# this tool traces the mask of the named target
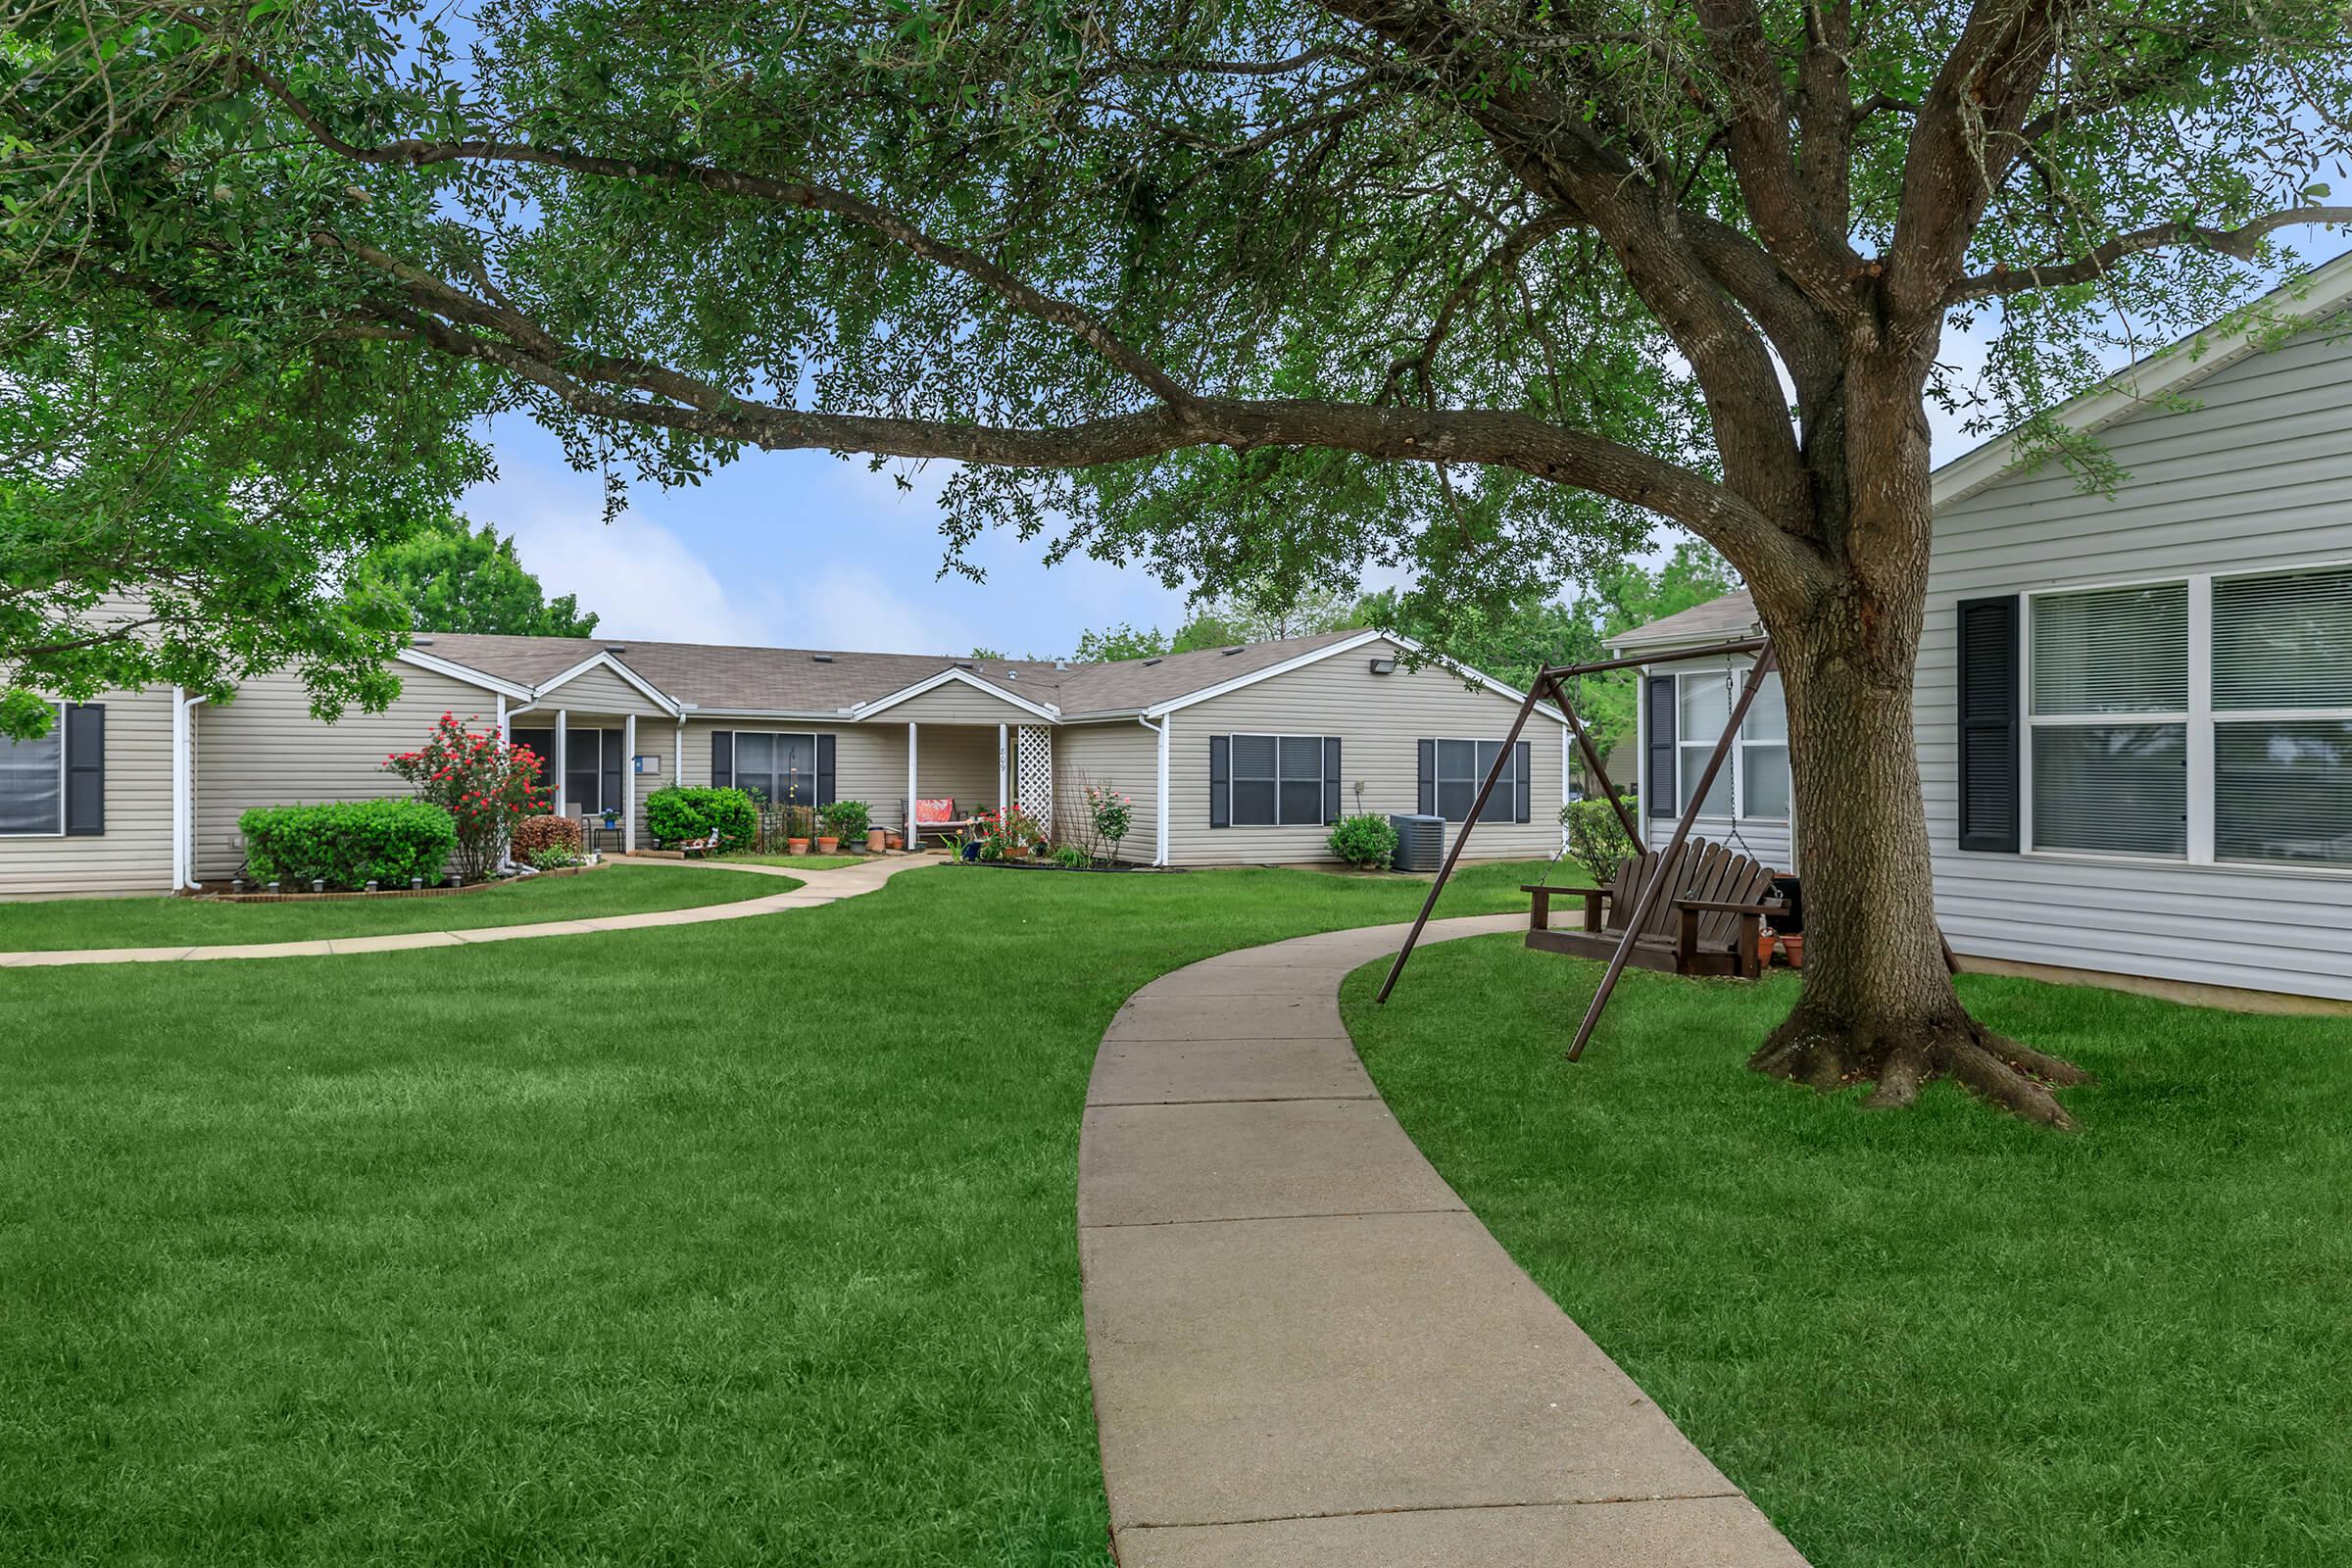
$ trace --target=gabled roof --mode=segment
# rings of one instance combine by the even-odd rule
[[[2181,393],[2225,368],[2259,350],[2273,335],[2278,318],[2314,324],[2352,305],[2352,252],[2348,252],[2280,286],[2249,306],[2129,366],[2058,408],[2054,416],[2073,432],[2089,433],[2111,426],[2162,399]],[[1749,593],[1742,590],[1608,638],[1611,648],[1628,650],[1731,638],[1760,627]],[[2015,469],[2023,429],[2015,429],[1983,444],[1938,468],[1932,475],[1933,506],[1942,507],[1979,492]]]
[[[2147,409],[2156,400],[2176,395],[2262,348],[2273,337],[2279,318],[2312,324],[2352,304],[2352,252],[2348,252],[2285,283],[2244,308],[2133,363],[2059,407],[2053,416],[2070,430],[2089,434]],[[2014,429],[1988,441],[1936,469],[1933,476],[1933,504],[1940,508],[1978,491],[2010,472],[2018,460],[2022,430]]]

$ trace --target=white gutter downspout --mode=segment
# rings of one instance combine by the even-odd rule
[[[1165,867],[1169,862],[1169,797],[1170,752],[1169,729],[1173,715],[1164,715],[1155,726],[1147,715],[1139,713],[1136,720],[1144,727],[1154,732],[1157,738],[1155,814],[1155,845],[1154,867]]]
[[[172,718],[171,723],[172,888],[175,893],[186,888],[188,881],[190,804],[189,800],[188,712],[184,688],[175,685],[172,690]]]

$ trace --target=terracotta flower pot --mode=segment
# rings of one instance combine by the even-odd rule
[[[865,848],[867,853],[881,853],[886,849],[890,836],[882,828],[869,828],[865,836]]]
[[[810,845],[808,839],[798,837],[788,838],[788,853],[793,856],[804,856],[809,852]]]
[[[1779,939],[1782,950],[1791,967],[1801,969],[1803,965],[1803,937],[1799,935],[1783,935]]]
[[[904,849],[904,838],[902,833],[897,831],[885,831],[885,849],[893,851]]]
[[[1030,847],[1026,845],[1008,843],[1004,847],[1004,853],[1006,859],[1017,859],[1026,858],[1030,852]]]
[[[821,855],[831,855],[837,853],[839,848],[839,837],[818,836],[814,841],[816,852]]]
[[[1761,927],[1758,934],[1756,957],[1759,968],[1771,966],[1774,949],[1778,939],[1775,933],[1768,927]]]

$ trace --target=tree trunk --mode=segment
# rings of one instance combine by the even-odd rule
[[[1875,1086],[1866,1105],[1908,1105],[1928,1081],[1944,1076],[2021,1116],[2063,1128],[2073,1123],[2050,1090],[2090,1081],[2082,1070],[1989,1032],[1968,1015],[1947,972],[1934,903],[1933,875],[1914,730],[1913,683],[1924,609],[1930,516],[1925,428],[1913,400],[1914,434],[1878,446],[1861,473],[1856,442],[1844,443],[1851,501],[1844,537],[1856,546],[1830,569],[1829,581],[1795,602],[1758,583],[1758,598],[1783,671],[1793,775],[1798,865],[1803,877],[1806,959],[1799,1004],[1750,1057],[1750,1067],[1828,1091],[1867,1082]],[[1858,430],[1871,415],[1858,398],[1849,412]],[[1881,421],[1901,411],[1880,406]]]

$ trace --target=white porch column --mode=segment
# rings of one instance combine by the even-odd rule
[[[1001,722],[998,726],[999,754],[998,782],[999,786],[997,808],[1001,814],[1004,811],[1007,802],[1010,757],[1008,749],[1008,725]]]
[[[511,743],[510,724],[506,699],[503,693],[497,696],[496,716],[498,737],[502,745]]]
[[[636,773],[637,718],[633,713],[624,716],[623,728],[626,764],[622,770],[624,854],[633,852],[635,845],[635,822],[637,794]]]
[[[559,709],[555,714],[553,765],[555,774],[554,812],[558,815],[569,815],[566,783],[567,761],[567,710]]]
[[[907,758],[905,813],[905,827],[906,847],[910,853],[917,848],[916,817],[918,726],[916,720],[907,722]]]
[[[189,796],[190,785],[188,760],[189,715],[184,689],[174,685],[172,696],[172,705],[171,733],[172,794],[171,800],[172,856],[172,884],[174,892],[186,887],[191,878],[191,845]]]

